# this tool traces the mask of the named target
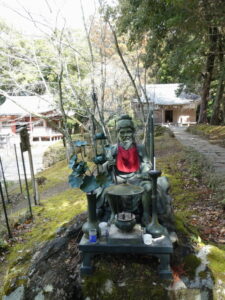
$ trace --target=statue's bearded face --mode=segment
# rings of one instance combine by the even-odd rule
[[[129,127],[125,127],[127,128],[123,128],[119,130],[118,135],[119,144],[125,149],[126,149],[126,150],[130,148],[134,142],[134,131]]]

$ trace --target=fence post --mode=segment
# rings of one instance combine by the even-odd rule
[[[0,163],[2,174],[3,179],[4,183],[5,191],[8,204],[9,202],[10,204],[9,196],[8,192],[7,185],[4,173],[4,171],[2,161],[0,156]]]
[[[2,199],[3,209],[5,217],[7,229],[8,230],[8,234],[9,238],[12,238],[12,234],[10,228],[8,220],[7,212],[5,203],[4,198],[2,187],[1,182],[0,183],[0,194]]]
[[[20,143],[21,154],[23,167],[24,173],[25,182],[26,186],[27,195],[28,199],[28,203],[30,212],[30,217],[33,218],[31,203],[29,191],[27,179],[26,173],[26,169],[24,159],[23,151],[22,147],[22,143]]]
[[[22,192],[22,187],[20,173],[19,165],[18,160],[17,151],[16,146],[14,143],[14,148],[16,160],[18,174],[20,189],[22,195],[23,190]]]
[[[31,150],[31,146],[29,143],[28,152],[29,161],[31,176],[33,191],[34,202],[36,206],[38,204],[37,201],[36,189],[35,184],[35,180],[34,171],[33,162]]]
[[[38,204],[39,206],[40,204],[40,197],[38,187],[37,179],[35,177],[35,190],[36,200]]]

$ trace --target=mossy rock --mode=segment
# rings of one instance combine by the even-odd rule
[[[225,251],[215,246],[212,246],[208,255],[207,258],[209,262],[209,266],[212,271],[214,278],[218,279],[216,280],[221,280],[225,282]]]
[[[82,286],[82,291],[85,299],[96,299],[107,300],[116,299],[121,300],[125,299],[134,300],[138,299],[142,300],[151,299],[160,300],[164,298],[168,300],[168,293],[167,288],[169,283],[160,279],[157,273],[157,267],[158,263],[156,259],[143,256],[143,257],[132,255],[109,255],[105,256],[99,257],[95,261],[96,270],[92,276],[84,278]]]
[[[14,267],[10,269],[5,279],[4,288],[3,288],[5,296],[6,295],[8,295],[15,290],[20,286],[25,285],[28,279],[26,272],[26,268],[22,267]]]

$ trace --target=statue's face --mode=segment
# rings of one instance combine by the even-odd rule
[[[129,149],[132,145],[134,141],[134,132],[130,127],[126,127],[121,129],[120,129],[118,133],[118,139],[121,146],[125,149]]]

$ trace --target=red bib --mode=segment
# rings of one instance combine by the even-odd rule
[[[126,150],[120,146],[118,146],[118,150],[116,162],[116,166],[118,170],[122,172],[129,173],[138,171],[140,165],[138,153],[136,146],[133,147],[127,150]]]

